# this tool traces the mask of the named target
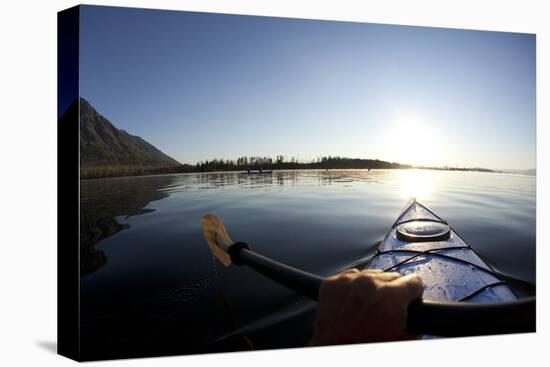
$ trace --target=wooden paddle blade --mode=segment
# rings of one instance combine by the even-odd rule
[[[216,256],[216,258],[226,266],[231,265],[231,259],[227,251],[233,242],[229,237],[221,220],[215,214],[208,214],[202,217],[202,224],[204,236],[212,253]]]

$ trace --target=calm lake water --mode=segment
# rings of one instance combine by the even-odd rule
[[[347,170],[315,171],[276,171],[272,175],[252,176],[235,173],[190,174],[121,178],[81,181],[81,291],[82,353],[90,358],[108,358],[152,354],[171,354],[300,346],[309,341],[315,304],[245,268],[233,267],[225,268],[214,260],[202,235],[201,218],[205,213],[215,213],[223,220],[232,240],[248,242],[254,250],[282,262],[322,275],[331,274],[369,255],[374,245],[384,237],[409,197],[413,196],[449,222],[473,248],[505,275],[535,284],[535,232],[536,178],[531,176],[484,173],[417,170]]]

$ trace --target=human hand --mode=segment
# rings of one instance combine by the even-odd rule
[[[413,339],[419,336],[406,334],[407,307],[413,301],[422,297],[423,287],[420,277],[414,274],[402,276],[398,273],[369,269],[362,271],[355,269],[350,269],[327,278],[320,286],[314,336],[311,344],[316,345],[344,344]]]

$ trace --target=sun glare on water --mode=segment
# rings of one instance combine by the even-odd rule
[[[426,199],[430,194],[433,189],[433,173],[429,171],[425,170],[411,169],[413,170],[404,170],[398,172],[398,176],[400,192],[404,199],[408,199],[414,197],[420,200]]]

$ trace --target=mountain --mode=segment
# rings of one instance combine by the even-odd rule
[[[81,178],[86,178],[131,175],[151,173],[161,173],[165,170],[180,166],[181,164],[161,151],[157,148],[140,137],[132,135],[125,131],[117,128],[107,119],[99,113],[83,98],[79,98],[80,108],[80,152]]]

